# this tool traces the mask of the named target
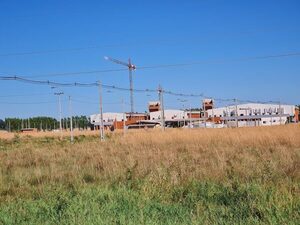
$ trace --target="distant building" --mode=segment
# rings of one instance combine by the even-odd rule
[[[212,109],[214,106],[214,100],[212,99],[204,99],[202,103],[203,104],[202,108],[203,106],[203,109],[207,111],[208,110]]]
[[[207,110],[207,119],[216,123],[221,123],[225,124],[229,126],[237,126],[241,127],[246,126],[260,126],[277,125],[284,124],[288,122],[299,122],[296,118],[296,114],[295,105],[265,104],[250,103],[246,104],[243,104],[227,106],[226,107],[214,108]]]
[[[182,111],[184,110],[179,110],[168,109],[164,110],[165,120],[170,120],[183,119],[187,118],[186,112]],[[160,120],[161,118],[161,111],[156,111],[154,112],[150,112],[150,120]]]
[[[125,121],[125,126],[131,125],[136,123],[141,120],[148,120],[149,118],[148,114],[146,113],[122,113],[106,112],[108,113],[103,113],[103,124],[105,128],[110,128],[119,129],[123,129],[124,123],[124,119]],[[94,114],[90,116],[91,125],[92,124],[93,125],[95,129],[99,129],[100,123],[100,114]]]
[[[292,105],[264,104],[256,104],[252,103],[235,105],[217,108],[214,108],[214,101],[211,99],[207,99],[203,101],[203,107],[205,107],[205,118],[203,112],[204,111],[168,109],[164,109],[164,119],[166,127],[209,127],[214,128],[229,127],[260,126],[277,125],[284,124],[288,122],[298,122],[299,110]],[[149,128],[161,125],[161,115],[162,115],[159,102],[148,102],[149,113],[117,113],[111,112],[103,113],[103,124],[106,129],[123,129],[125,124],[127,129],[142,128]],[[100,114],[95,114],[90,116],[91,123],[95,129],[99,129],[100,123]]]
[[[148,109],[150,113],[153,112],[159,111],[160,109],[160,102],[158,101],[151,101],[153,102],[149,102],[148,105]]]

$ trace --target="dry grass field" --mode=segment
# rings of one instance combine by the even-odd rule
[[[286,223],[295,224],[300,220],[300,125],[289,125],[287,126],[247,128],[231,129],[197,129],[193,130],[171,129],[164,132],[157,130],[129,131],[125,136],[120,132],[108,133],[105,142],[100,142],[97,133],[87,133],[76,136],[74,145],[70,143],[67,136],[62,141],[56,136],[38,134],[37,137],[3,135],[0,141],[0,224],[39,224],[43,223],[54,224],[207,224],[251,224],[255,223],[280,224]]]

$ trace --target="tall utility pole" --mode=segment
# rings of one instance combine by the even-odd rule
[[[279,107],[280,121],[280,125],[282,125],[282,112],[281,105],[281,101],[279,101]]]
[[[123,118],[123,133],[125,136],[126,130],[126,119],[125,104],[123,97],[122,100],[122,104]]]
[[[136,66],[131,63],[131,59],[129,57],[128,62],[128,63],[120,61],[120,60],[115,59],[105,56],[104,59],[107,60],[111,61],[113,62],[127,67],[129,72],[129,76],[130,90],[130,97],[131,113],[135,112],[134,111],[134,107],[133,90],[133,84],[132,71],[136,69]]]
[[[207,126],[206,121],[206,112],[205,99],[204,100],[203,98],[202,103],[204,114],[204,128],[208,127]]]
[[[74,140],[73,132],[73,128],[72,113],[72,107],[71,96],[69,96],[69,109],[70,123],[70,140],[72,144]]]
[[[159,84],[158,90],[159,98],[161,109],[161,127],[164,132],[165,129],[165,120],[164,109],[163,94],[163,90],[161,86]]]
[[[99,102],[100,118],[100,140],[103,141],[104,141],[105,137],[104,139],[104,131],[103,116],[103,109],[102,94],[102,84],[99,80],[98,82],[99,90]]]
[[[238,129],[238,112],[237,99],[234,99],[235,107],[235,118],[236,126]]]
[[[189,126],[190,130],[192,127],[191,128],[192,124],[192,116],[191,103],[188,105],[190,106],[190,110],[188,111],[190,111],[189,122],[190,123]]]
[[[62,112],[61,99],[61,95],[65,94],[62,92],[55,92],[57,93],[53,93],[58,96],[59,113],[59,122],[60,128],[61,138],[62,136]]]

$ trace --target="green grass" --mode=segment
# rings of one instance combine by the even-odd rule
[[[281,127],[275,128],[212,130],[193,132],[175,130],[160,133],[146,131],[142,133],[114,134],[105,142],[100,142],[98,137],[90,136],[78,136],[72,145],[67,137],[62,140],[52,137],[36,138],[15,136],[12,140],[0,140],[0,225],[33,224],[173,224],[300,224],[300,127]]]
[[[300,201],[298,193],[293,193],[293,188],[289,189],[273,187],[255,183],[242,184],[236,181],[227,185],[213,182],[193,182],[185,185],[168,187],[168,190],[162,190],[158,187],[151,186],[151,184],[140,181],[133,184],[121,184],[109,186],[99,185],[86,185],[79,187],[59,187],[55,186],[40,190],[32,190],[31,196],[27,198],[14,199],[2,203],[0,209],[0,223],[5,224],[174,224],[297,224],[300,220]]]

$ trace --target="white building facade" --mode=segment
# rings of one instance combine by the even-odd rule
[[[238,127],[249,126],[265,126],[285,124],[289,118],[294,117],[295,113],[295,105],[265,104],[250,103],[244,104],[234,105],[207,110],[207,118],[218,118],[218,121],[223,121],[221,122],[231,124],[238,120]]]
[[[107,113],[103,113],[103,121],[105,125],[108,125],[113,124],[114,121],[123,121],[123,119],[127,120],[126,117],[127,116],[123,113],[105,112]],[[90,115],[90,119],[91,123],[95,125],[99,125],[100,123],[100,114],[92,114],[94,115]]]
[[[187,113],[185,111],[181,110],[166,109],[165,111],[164,109],[164,114],[165,120],[174,120],[183,119],[187,118]],[[161,111],[157,111],[153,112],[150,112],[150,120],[160,120],[161,118]]]

